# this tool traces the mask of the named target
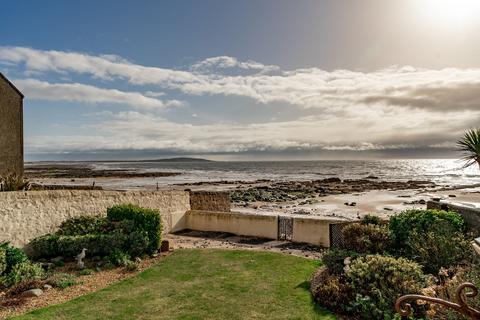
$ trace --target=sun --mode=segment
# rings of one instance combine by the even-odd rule
[[[477,23],[480,19],[480,0],[414,0],[415,4],[422,14],[422,18],[425,23],[432,23],[446,27],[465,27],[473,23]]]

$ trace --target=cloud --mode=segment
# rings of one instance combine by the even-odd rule
[[[295,150],[300,151],[316,150],[339,151],[373,151],[413,149],[443,146],[445,141],[453,141],[461,135],[462,129],[458,124],[464,123],[473,116],[478,117],[480,113],[472,114],[468,112],[452,112],[445,115],[437,113],[430,116],[426,110],[413,111],[407,114],[397,112],[374,114],[372,110],[361,109],[363,116],[347,115],[339,126],[337,117],[307,117],[295,120],[278,122],[241,124],[227,123],[195,124],[171,122],[160,115],[142,111],[131,111],[108,114],[101,123],[90,126],[89,131],[95,132],[95,136],[37,137],[29,145],[29,149],[37,151],[74,150],[78,151],[107,150],[168,150],[174,152],[214,153],[219,152],[235,153],[242,152]]]
[[[243,62],[233,57],[227,56],[219,56],[205,59],[196,63],[191,66],[191,70],[199,72],[211,72],[212,70],[225,69],[231,69],[236,68],[246,70],[251,70],[265,73],[267,72],[278,71],[281,69],[277,66],[273,65],[265,65],[261,63],[253,61],[247,61]]]
[[[171,150],[182,152],[235,152],[277,150],[367,151],[451,146],[466,128],[478,125],[480,114],[480,69],[447,68],[439,70],[392,66],[385,69],[367,72],[344,70],[325,71],[317,67],[283,71],[278,67],[224,56],[208,58],[194,64],[185,70],[140,65],[116,55],[94,55],[85,53],[39,50],[21,47],[0,47],[0,63],[30,74],[29,78],[15,81],[29,99],[60,100],[90,103],[116,103],[132,106],[128,112],[100,114],[101,123],[90,128],[92,133],[74,136],[34,136],[29,141],[29,150],[102,150],[106,149]],[[249,117],[249,123],[241,123],[230,109],[230,102],[239,97],[248,99],[242,101],[246,113],[261,107],[262,118]],[[180,105],[190,105],[193,109],[171,117],[152,111]],[[209,103],[197,104],[197,96],[222,97],[223,108],[209,108]],[[106,83],[110,86],[129,87],[131,91],[101,88],[88,84],[74,83],[80,74],[82,81]],[[47,77],[65,79],[63,83],[38,80]],[[181,95],[183,101],[168,99],[165,93]]]
[[[137,92],[126,92],[114,89],[107,89],[99,88],[94,86],[77,83],[50,83],[33,79],[25,79],[23,80],[15,80],[15,83],[26,96],[29,99],[39,100],[60,101],[80,102],[97,104],[102,103],[112,103],[129,105],[135,108],[160,109],[167,107],[181,106],[182,102],[175,100],[164,101],[148,97]]]
[[[394,66],[386,69],[369,72],[359,72],[347,70],[326,71],[318,68],[310,68],[282,71],[276,66],[266,65],[251,61],[242,62],[233,57],[224,56],[208,58],[195,64],[187,71],[138,65],[115,55],[91,55],[84,53],[39,50],[22,47],[0,47],[0,63],[24,65],[27,72],[48,72],[85,74],[108,81],[124,80],[131,84],[155,86],[161,89],[173,89],[188,95],[215,95],[248,97],[262,104],[285,102],[301,108],[316,108],[323,109],[348,107],[357,104],[379,104],[413,108],[428,108],[432,110],[448,110],[449,106],[470,109],[475,109],[478,99],[475,92],[480,86],[480,69],[463,69],[451,68],[436,70]],[[252,74],[241,74],[225,75],[220,71],[228,68],[259,71]],[[273,70],[277,71],[269,74]]]

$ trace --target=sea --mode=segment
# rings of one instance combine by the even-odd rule
[[[429,180],[441,185],[456,186],[463,186],[480,184],[480,171],[477,165],[469,168],[463,168],[463,163],[455,159],[416,159],[414,160],[349,160],[291,161],[217,161],[205,162],[201,161],[183,162],[94,162],[90,164],[96,169],[119,169],[142,172],[149,172],[153,171],[182,173],[180,175],[167,177],[149,178],[149,183],[158,183],[162,185],[167,185],[202,182],[229,181],[254,181],[262,179],[281,181],[294,181],[315,180],[333,177],[344,179],[360,179],[369,176],[375,176],[382,180]]]

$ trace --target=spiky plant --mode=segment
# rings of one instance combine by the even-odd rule
[[[462,138],[462,139],[457,142],[460,151],[463,151],[464,155],[462,159],[465,163],[463,168],[466,168],[476,164],[480,167],[480,128],[472,129],[466,132]]]
[[[20,191],[24,190],[25,191],[29,189],[30,187],[30,183],[28,180],[24,180],[21,176],[14,174],[8,174],[10,175],[0,176],[0,192],[3,191]]]

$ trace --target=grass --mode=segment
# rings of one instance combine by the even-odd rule
[[[308,290],[308,279],[318,266],[319,262],[297,257],[289,256],[276,253],[233,250],[193,250],[178,250],[158,264],[134,277],[120,282],[100,291],[75,299],[60,305],[39,309],[14,319],[142,319],[181,319],[185,320],[202,319],[319,319],[326,320],[337,319],[331,314],[315,306]]]

